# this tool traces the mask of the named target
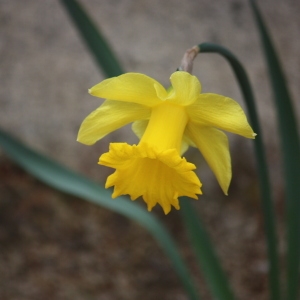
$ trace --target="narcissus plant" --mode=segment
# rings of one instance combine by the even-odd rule
[[[150,212],[157,203],[162,206],[165,214],[169,213],[172,206],[179,210],[178,196],[187,196],[198,200],[197,195],[202,194],[201,189],[202,184],[194,171],[196,167],[182,156],[189,146],[197,147],[214,173],[223,192],[227,194],[232,174],[228,140],[223,130],[253,139],[255,135],[240,105],[234,100],[217,94],[207,93],[201,94],[201,85],[198,79],[189,73],[182,71],[177,71],[170,76],[171,87],[166,90],[159,82],[143,74],[135,73],[127,73],[120,76],[107,79],[96,85],[89,90],[90,95],[106,99],[102,105],[85,118],[79,130],[78,141],[84,144],[91,145],[113,131],[132,122],[132,129],[140,139],[139,145],[130,145],[126,143],[110,143],[109,152],[100,155],[99,164],[115,169],[114,173],[108,177],[105,188],[114,187],[113,198],[128,194],[133,201],[142,196]]]

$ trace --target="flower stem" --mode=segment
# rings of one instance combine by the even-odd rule
[[[184,55],[182,59],[180,67],[179,66],[178,70],[183,71],[185,71],[191,74],[192,74],[193,64],[193,60],[195,59],[199,52],[199,47],[197,46],[195,46],[190,49],[187,50]]]
[[[236,57],[227,49],[219,45],[207,43],[203,43],[198,45],[200,53],[217,53],[224,57],[228,61],[232,68],[239,84],[248,109],[250,121],[252,124],[254,130],[257,134],[254,145],[259,173],[258,172],[262,201],[262,207],[267,240],[267,249],[270,268],[269,269],[269,283],[271,291],[271,299],[276,300],[281,299],[278,256],[278,246],[276,230],[275,215],[274,208],[272,200],[271,189],[266,158],[263,142],[262,133],[260,126],[253,93],[248,77],[243,67]]]

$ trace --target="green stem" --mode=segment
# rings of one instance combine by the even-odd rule
[[[267,240],[267,247],[269,263],[269,283],[271,291],[271,300],[280,300],[281,296],[279,274],[278,251],[274,207],[272,201],[271,189],[265,152],[263,144],[262,131],[260,126],[255,104],[254,97],[248,77],[243,67],[236,57],[227,49],[218,45],[207,43],[203,43],[199,45],[200,50],[198,51],[201,53],[209,52],[210,53],[217,53],[224,57],[230,64],[235,74],[245,100],[248,110],[250,121],[254,130],[257,134],[254,145],[255,145],[255,152],[257,160],[258,174],[262,199],[262,207]]]

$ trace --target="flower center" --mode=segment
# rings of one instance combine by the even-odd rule
[[[139,144],[147,144],[155,147],[159,151],[170,149],[176,149],[180,153],[181,144],[183,135],[188,119],[187,115],[185,111],[184,107],[168,103],[164,103],[154,108],[153,108],[149,122],[145,132]]]

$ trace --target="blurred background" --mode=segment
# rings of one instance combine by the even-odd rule
[[[25,173],[10,161],[0,149],[0,299],[144,299],[187,299],[172,266],[150,235],[138,225],[114,213],[52,190]],[[107,150],[110,141],[138,142],[128,126],[111,134],[91,148],[76,142],[77,132],[83,119],[102,103],[101,99],[90,96],[86,90],[105,78],[98,68],[60,1],[0,0],[0,127],[31,147],[102,184],[111,170],[97,165],[98,157]],[[239,0],[222,1],[196,0],[177,1],[115,0],[81,0],[82,4],[109,42],[126,71],[145,73],[168,86],[170,74],[176,70],[186,49],[203,42],[218,43],[232,50],[242,62],[247,71],[253,86],[261,119],[279,220],[283,218],[283,194],[276,125],[271,92],[254,19],[247,1]],[[191,148],[186,155],[189,161],[196,163],[203,186],[204,195],[195,205],[203,218],[239,299],[267,299],[266,258],[258,188],[252,142],[237,136],[229,136],[232,150],[233,178],[228,197],[224,196],[197,150]],[[299,96],[300,39],[300,2],[295,0],[264,0],[259,4],[282,62],[294,100]],[[202,83],[203,91],[223,94],[236,100],[244,107],[243,100],[232,72],[227,63],[222,58],[212,54],[200,54],[194,63],[194,73]],[[165,217],[158,207],[154,211],[176,237],[182,252],[197,280],[203,299],[210,299],[202,279],[196,268],[193,254],[182,226],[178,211]],[[294,106],[298,117],[300,113],[299,100]],[[281,254],[285,249],[281,246]]]

